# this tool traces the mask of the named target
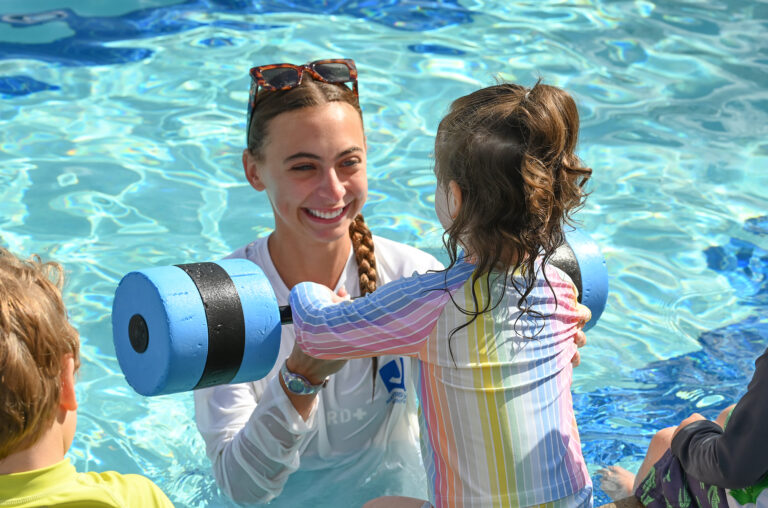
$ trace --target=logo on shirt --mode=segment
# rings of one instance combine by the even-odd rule
[[[404,359],[401,357],[384,364],[379,370],[379,374],[390,395],[387,403],[405,403],[406,399]]]

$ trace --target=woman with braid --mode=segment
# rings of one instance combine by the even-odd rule
[[[382,494],[424,496],[426,482],[419,456],[412,360],[395,354],[348,361],[316,361],[295,348],[293,326],[285,325],[277,365],[267,377],[257,382],[213,387],[195,391],[196,420],[220,489],[237,502],[258,503],[273,500],[270,506],[302,506],[312,492],[327,499],[330,486],[344,492],[345,507]],[[356,70],[351,60],[324,60],[301,66],[281,64],[253,68],[246,145],[242,158],[246,179],[258,191],[265,191],[274,212],[274,232],[235,251],[230,257],[247,258],[259,265],[269,279],[280,305],[287,305],[290,288],[302,281],[314,281],[342,294],[357,296],[373,291],[377,286],[417,272],[443,268],[434,257],[406,245],[370,234],[360,213],[367,198],[366,142],[357,94]]]

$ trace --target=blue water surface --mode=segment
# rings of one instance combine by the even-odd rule
[[[269,201],[246,183],[240,166],[250,66],[283,61],[298,63],[325,57],[355,58],[360,72],[360,90],[369,147],[369,199],[363,212],[373,232],[424,249],[443,259],[440,227],[433,210],[434,180],[431,158],[435,128],[453,99],[503,78],[531,86],[537,79],[566,88],[578,102],[582,121],[579,154],[593,170],[588,202],[578,216],[582,227],[603,247],[611,284],[608,304],[575,370],[573,388],[584,453],[597,488],[596,504],[607,501],[595,472],[613,462],[636,470],[656,429],[675,424],[695,411],[712,417],[743,394],[757,358],[768,343],[768,170],[768,37],[768,1],[689,2],[627,0],[563,2],[556,0],[514,2],[469,0],[336,1],[20,0],[0,4],[0,243],[22,254],[40,253],[64,263],[70,272],[65,298],[83,342],[78,433],[69,455],[79,469],[143,473],[155,480],[179,506],[232,506],[216,487],[195,426],[189,393],[145,399],[129,389],[117,364],[111,339],[110,309],[117,282],[126,272],[146,267],[216,259],[272,229]],[[309,492],[307,502],[317,507],[355,505],[354,493]]]

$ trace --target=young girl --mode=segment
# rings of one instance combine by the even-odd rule
[[[570,392],[575,335],[583,316],[578,308],[576,287],[565,273],[547,263],[550,256],[564,241],[563,224],[584,199],[583,186],[592,173],[574,154],[579,124],[575,103],[565,91],[538,83],[530,89],[514,84],[502,84],[479,90],[454,102],[448,115],[440,122],[436,142],[436,212],[446,230],[444,238],[451,262],[446,270],[395,281],[360,299],[339,305],[331,290],[311,282],[294,286],[290,297],[297,344],[309,355],[324,359],[357,358],[385,354],[414,354],[419,360],[419,389],[422,453],[430,486],[428,503],[409,498],[377,499],[367,506],[531,506],[549,502],[553,506],[592,506],[592,486],[581,452]]]

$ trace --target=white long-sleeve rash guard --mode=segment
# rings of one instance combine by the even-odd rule
[[[260,381],[235,385],[224,385],[198,390],[194,394],[197,426],[206,443],[206,452],[212,463],[216,481],[223,492],[238,503],[264,503],[274,499],[270,506],[297,506],[316,500],[327,499],[332,489],[343,492],[344,502],[359,505],[373,497],[388,494],[426,498],[426,479],[419,456],[418,426],[413,376],[416,372],[413,358],[387,355],[379,357],[375,388],[372,381],[372,361],[368,359],[351,360],[331,378],[326,388],[322,390],[308,419],[304,421],[290,402],[279,383],[278,370],[293,348],[295,338],[292,325],[284,325],[278,360],[269,375]],[[409,246],[374,236],[379,286],[415,272],[442,269],[442,265],[432,256]],[[289,290],[280,278],[269,255],[266,236],[236,251],[228,257],[246,258],[261,266],[274,289],[279,305],[288,304]],[[344,287],[351,296],[359,295],[357,267],[352,252],[336,289]]]

